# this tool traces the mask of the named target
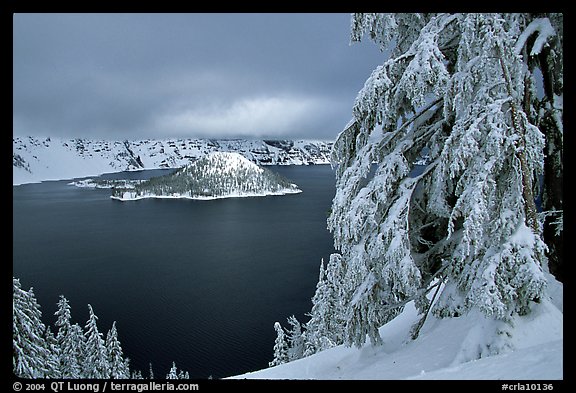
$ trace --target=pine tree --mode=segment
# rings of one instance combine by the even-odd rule
[[[168,374],[167,373],[166,379],[178,379],[178,371],[174,361],[172,365],[172,366]]]
[[[374,345],[382,342],[378,328],[401,312],[407,302],[413,299],[422,314],[430,307],[425,295],[441,278],[445,284],[433,311],[438,316],[459,316],[474,308],[495,319],[509,320],[512,315],[529,313],[530,304],[545,296],[546,241],[535,203],[537,177],[544,176],[544,196],[553,194],[547,184],[546,161],[555,172],[552,182],[557,186],[562,174],[561,157],[544,157],[544,151],[561,154],[562,120],[561,96],[562,20],[558,15],[510,14],[353,14],[351,41],[360,41],[366,33],[384,50],[390,52],[390,59],[374,70],[357,97],[351,121],[339,135],[333,148],[332,159],[337,168],[337,189],[328,223],[344,265],[333,280],[343,283],[338,298],[345,315],[344,341],[350,345],[362,346],[368,336]],[[536,58],[540,59],[539,66],[551,81],[542,101],[534,93]],[[422,171],[414,173],[415,161],[425,158],[426,164]],[[561,215],[561,197],[550,204]],[[311,323],[309,329],[325,329]],[[558,246],[548,252],[558,253]]]
[[[60,365],[60,361],[61,349],[55,337],[51,330],[50,326],[47,326],[45,332],[45,340],[47,348],[49,353],[46,364],[49,371],[46,375],[47,378],[57,379],[62,377],[62,371]]]
[[[316,291],[312,299],[312,309],[310,315],[310,319],[305,326],[307,331],[304,334],[304,356],[308,356],[319,351],[344,343],[344,329],[346,322],[346,317],[343,306],[347,301],[347,284],[344,280],[346,267],[343,258],[338,254],[332,254],[326,268],[324,268],[324,262],[321,263],[319,281],[317,285]]]
[[[287,342],[288,348],[288,360],[291,361],[302,358],[304,355],[305,344],[304,339],[302,332],[302,328],[300,323],[294,315],[293,315],[288,318],[288,322],[291,327],[288,333],[288,338]]]
[[[325,320],[327,299],[328,293],[326,281],[326,273],[324,265],[324,261],[322,258],[320,266],[319,277],[314,295],[312,299],[312,308],[309,314],[310,318],[308,322],[305,324],[304,341],[305,341],[304,356],[309,356],[321,350],[331,347],[331,343],[327,345],[324,345],[325,337],[330,334],[327,330]]]
[[[126,379],[130,377],[130,374],[123,356],[123,352],[118,338],[116,326],[116,322],[114,321],[110,330],[107,335],[106,342],[106,348],[108,364],[108,370],[107,374],[109,378],[118,379]]]
[[[85,352],[86,340],[82,328],[77,322],[70,327],[69,335],[66,340],[66,350],[69,355],[68,361],[71,366],[69,377],[72,378],[80,378],[82,374],[82,366],[84,363],[86,351]],[[75,376],[78,371],[78,377]]]
[[[55,314],[57,317],[56,325],[58,328],[56,339],[60,348],[59,359],[59,364],[61,372],[61,378],[67,378],[76,379],[81,377],[81,360],[83,349],[84,339],[81,328],[76,323],[73,327],[70,323],[71,317],[70,307],[67,299],[62,294],[58,303],[58,308]]]
[[[272,362],[269,362],[269,366],[271,367],[282,364],[288,362],[288,347],[285,338],[285,333],[279,322],[275,322],[274,327],[277,333],[277,337],[275,341],[274,352],[274,358]]]
[[[54,314],[57,316],[57,320],[55,324],[59,329],[57,334],[57,338],[59,337],[62,339],[67,335],[70,329],[70,325],[71,315],[70,306],[68,300],[62,295],[60,295],[59,303],[58,301],[57,306],[57,310]]]
[[[154,379],[154,374],[153,369],[151,361],[149,364],[149,379]]]
[[[89,318],[85,327],[86,332],[85,333],[86,340],[85,347],[85,355],[83,367],[83,374],[84,378],[93,379],[102,379],[107,378],[110,376],[108,372],[109,368],[105,344],[101,334],[98,330],[97,325],[97,321],[98,317],[94,314],[91,304],[88,305],[89,313]]]
[[[52,375],[54,370],[51,369],[50,358],[51,354],[45,339],[45,334],[46,328],[41,319],[41,313],[39,304],[37,302],[32,287],[28,292],[22,289],[19,279],[13,278],[13,371],[16,376],[23,378],[43,378]]]
[[[340,254],[332,254],[326,267],[326,275],[327,297],[326,301],[327,305],[326,310],[327,314],[325,318],[327,325],[326,330],[330,333],[329,337],[330,341],[337,345],[343,344],[345,335],[344,330],[348,317],[344,311],[346,308],[342,307],[350,301],[349,297],[348,282],[345,280],[347,267],[344,260]]]

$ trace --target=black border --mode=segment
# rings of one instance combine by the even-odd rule
[[[549,2],[534,3],[482,2],[451,4],[439,2],[429,2],[424,4],[400,2],[373,2],[365,4],[330,3],[329,10],[319,2],[314,5],[309,2],[269,2],[262,4],[255,2],[199,2],[191,1],[133,2],[122,0],[113,2],[101,0],[92,3],[57,1],[27,1],[3,0],[0,6],[2,12],[0,23],[3,29],[4,51],[11,51],[13,35],[13,13],[68,13],[72,12],[89,13],[97,12],[108,13],[124,12],[131,13],[198,12],[326,12],[380,11],[393,12],[423,11],[494,12],[526,12],[527,6],[531,12],[562,12],[565,18],[564,29],[565,46],[571,49],[571,15],[567,2],[553,4]],[[272,389],[366,389],[377,388],[392,389],[457,391],[462,392],[468,389],[481,389],[487,392],[502,392],[502,384],[519,385],[541,384],[541,392],[546,384],[551,384],[554,392],[574,389],[574,368],[571,361],[574,338],[569,332],[565,337],[564,352],[564,379],[551,381],[501,380],[409,381],[387,380],[368,381],[362,380],[202,380],[170,381],[177,385],[191,383],[199,385],[199,391],[214,390],[246,389],[268,391]],[[31,385],[44,386],[43,391],[51,391],[50,383],[67,380],[28,380],[15,377],[8,359],[9,345],[7,338],[2,344],[6,368],[2,375],[9,376],[9,389],[14,392],[20,382],[23,391]],[[564,97],[566,113],[571,115],[573,104],[570,92],[574,85],[571,79],[572,68],[568,64],[570,51],[565,51],[565,78],[564,82],[566,93]],[[572,308],[574,296],[572,281],[573,261],[567,258],[564,250],[566,263],[566,280],[564,288],[565,307]],[[568,129],[567,138],[564,142],[568,152],[574,145],[571,116],[564,116],[564,128]],[[572,206],[567,203],[564,228],[569,238],[574,227]],[[8,323],[11,306],[8,300],[2,300],[8,303],[1,307],[8,337],[11,328]],[[105,380],[74,380],[75,383],[97,384],[102,393]],[[572,173],[572,156],[564,156],[565,173]],[[5,299],[10,299],[12,283],[8,284],[9,276],[5,274]],[[3,118],[7,126],[4,133],[11,131],[13,126],[10,114],[6,113]],[[125,384],[150,382],[148,380],[124,380]],[[4,86],[11,86],[4,92],[12,91],[12,82],[5,80]],[[10,107],[4,103],[3,108],[7,113]],[[10,156],[7,151],[4,156],[7,162]],[[6,149],[11,145],[6,139]],[[4,72],[7,80],[9,74]],[[160,383],[166,380],[155,380]]]

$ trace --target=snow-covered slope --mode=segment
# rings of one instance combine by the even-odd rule
[[[224,140],[180,139],[124,141],[116,141],[27,137],[13,137],[13,185],[48,180],[56,180],[99,175],[104,173],[138,169],[169,168],[182,167],[211,152],[236,152],[258,165],[291,165],[328,164],[332,142],[316,141]]]
[[[340,346],[323,351],[309,357],[274,367],[233,377],[233,379],[289,379],[354,380],[450,379],[489,380],[509,379],[516,380],[546,380],[563,379],[563,314],[559,309],[562,305],[561,283],[551,282],[556,298],[546,300],[534,306],[531,315],[516,318],[513,326],[506,329],[511,335],[508,341],[509,345],[501,349],[502,353],[478,359],[478,353],[487,351],[486,344],[491,341],[494,346],[494,329],[498,326],[495,322],[484,318],[479,312],[456,318],[439,319],[429,316],[417,340],[413,341],[409,338],[410,328],[417,318],[413,303],[408,304],[403,313],[380,329],[384,342],[383,346],[375,347],[368,344],[359,349]]]
[[[205,199],[292,194],[302,192],[297,186],[276,173],[257,165],[238,153],[222,152],[212,152],[205,156],[171,174],[154,178],[135,184],[129,188],[115,188],[112,193],[112,198],[124,201],[148,198],[174,198]]]

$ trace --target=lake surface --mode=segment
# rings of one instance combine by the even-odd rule
[[[89,315],[87,305],[91,304],[97,317],[99,329],[105,336],[113,321],[117,322],[118,333],[125,355],[131,359],[131,368],[139,370],[147,377],[150,361],[157,378],[164,378],[174,361],[178,368],[189,372],[192,378],[219,378],[267,367],[272,358],[275,335],[273,325],[276,320],[287,328],[286,318],[293,314],[302,322],[309,320],[304,314],[310,311],[321,259],[327,260],[333,249],[332,237],[326,228],[326,219],[335,191],[334,173],[328,165],[268,167],[297,183],[304,192],[292,195],[200,201],[181,199],[151,199],[123,202],[110,199],[110,190],[78,188],[67,184],[70,180],[13,186],[13,271],[25,290],[33,286],[46,322],[56,333],[54,314],[59,295],[63,294],[70,302],[73,321],[84,327]],[[144,171],[104,175],[105,178],[146,178],[159,171]]]

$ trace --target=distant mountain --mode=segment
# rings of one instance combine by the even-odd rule
[[[179,198],[202,199],[292,194],[302,192],[297,186],[276,173],[253,163],[238,153],[220,152],[213,152],[182,168],[171,174],[154,178],[135,184],[129,188],[114,188],[112,192],[112,198],[120,200],[134,200],[146,198]]]
[[[50,180],[57,180],[100,175],[104,173],[141,169],[170,168],[178,168],[183,167],[212,152],[236,152],[258,165],[295,165],[328,164],[330,153],[333,143],[324,141],[254,140],[175,139],[155,140],[119,141],[25,137],[13,137],[13,184],[18,184]]]

